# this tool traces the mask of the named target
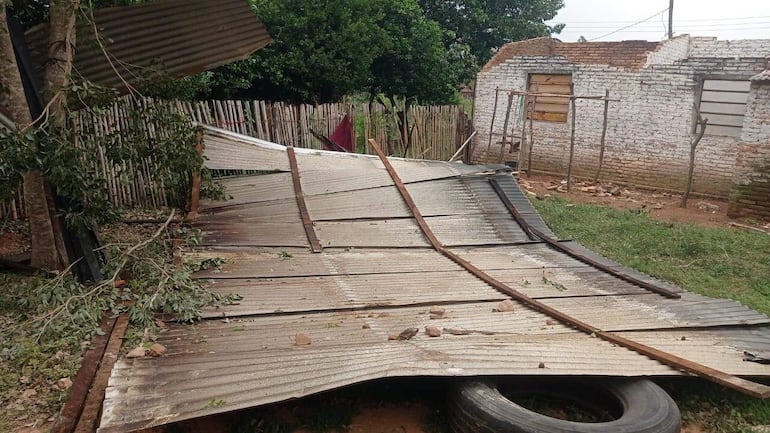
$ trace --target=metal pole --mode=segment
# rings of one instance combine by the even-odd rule
[[[674,0],[670,0],[669,4],[668,13],[669,11],[668,28],[668,39],[672,39],[673,37],[673,16],[674,4]]]

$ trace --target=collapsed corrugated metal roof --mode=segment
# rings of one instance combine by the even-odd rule
[[[76,73],[91,81],[107,86],[121,89],[125,86],[118,73],[128,82],[134,82],[161,71],[173,77],[182,77],[211,69],[224,64],[243,59],[272,41],[267,31],[245,0],[159,0],[154,2],[135,6],[115,7],[96,10],[93,15],[95,26],[91,23],[91,16],[80,16],[77,34],[77,46],[74,64]],[[25,35],[33,62],[41,75],[47,59],[48,25],[44,24],[29,30]],[[94,37],[94,27],[98,29],[99,38]]]
[[[447,163],[390,159],[417,209],[448,253],[432,248],[415,213],[406,205],[381,160],[368,156],[295,149],[298,171],[292,174],[286,148],[207,127],[206,155],[216,168],[266,169],[266,174],[226,179],[229,202],[205,201],[197,225],[203,232],[203,246],[186,253],[188,258],[224,257],[223,267],[199,272],[196,277],[210,280],[214,291],[243,295],[239,303],[205,311],[205,320],[194,326],[175,324],[158,339],[168,350],[167,357],[119,360],[106,393],[100,432],[126,432],[162,424],[296,398],[368,380],[394,376],[558,375],[669,376],[687,373],[568,325],[518,301],[512,311],[495,311],[509,296],[469,271],[469,265],[537,302],[590,325],[600,334],[609,333],[731,375],[770,376],[770,366],[743,361],[743,350],[766,352],[767,342],[756,336],[770,333],[769,318],[732,301],[694,295],[585,251],[606,266],[660,287],[680,300],[661,296],[528,236],[502,203],[504,198],[515,207],[529,228],[552,235],[508,172],[500,166],[467,166]],[[325,249],[312,253],[293,181],[299,181],[310,227]],[[389,340],[409,327],[421,330],[410,341]],[[430,337],[422,331],[430,324],[443,330],[441,337]],[[302,333],[311,338],[311,345],[295,346],[295,335]],[[432,306],[444,308],[444,314],[429,314]],[[449,259],[451,255],[463,258],[468,266]],[[575,251],[583,248],[572,242],[563,242]],[[493,190],[492,183],[501,186],[503,196]]]

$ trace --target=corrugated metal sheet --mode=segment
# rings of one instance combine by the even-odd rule
[[[261,249],[237,250],[216,248],[198,251],[190,255],[191,259],[202,259],[216,257],[224,258],[226,265],[220,269],[211,269],[197,273],[200,278],[241,278],[346,275],[353,275],[387,273],[415,273],[427,270],[436,271],[459,271],[461,268],[435,251],[424,249],[407,250],[369,249],[361,250],[327,249],[321,254],[314,254],[305,249]]]
[[[268,171],[290,171],[289,162],[285,147],[275,144],[271,144],[254,138],[246,137],[215,128],[207,127],[204,137],[204,154],[206,167],[216,170],[237,169],[256,169]]]
[[[75,65],[77,72],[91,81],[110,87],[123,88],[124,84],[114,71],[117,70],[127,82],[135,81],[160,67],[171,76],[178,77],[195,74],[228,63],[246,58],[252,53],[267,45],[271,40],[267,30],[254,13],[246,0],[220,0],[216,2],[205,0],[158,0],[144,5],[99,9],[94,14],[95,23],[99,30],[101,40],[110,55],[110,62],[96,42],[90,22],[86,19],[78,26]],[[49,31],[47,24],[29,30],[26,35],[31,57],[38,71],[42,71],[46,63]]]
[[[201,199],[201,208],[209,210],[217,208],[234,206],[244,204],[266,202],[283,199],[290,200],[294,200],[294,192],[290,173],[274,173],[257,176],[249,176],[226,178],[221,178],[217,181],[224,187],[227,198],[225,201],[205,199]]]
[[[429,245],[419,229],[414,219],[410,218],[403,219],[367,220],[320,222],[315,223],[316,232],[323,247],[350,248],[375,248],[390,247],[395,248],[412,247],[428,247]]]
[[[206,320],[194,326],[172,325],[158,340],[170,350],[164,358],[119,360],[107,391],[100,432],[121,432],[299,397],[372,379],[395,376],[558,375],[677,375],[681,373],[648,358],[560,324],[518,303],[511,312],[494,312],[503,295],[431,248],[382,169],[374,158],[297,149],[302,185],[316,232],[325,250],[312,254],[300,220],[292,191],[280,182],[291,183],[286,173],[228,179],[231,205],[206,202],[197,223],[204,232],[204,244],[213,246],[186,253],[186,259],[225,258],[223,267],[199,272],[196,277],[212,280],[215,292],[242,294],[239,303],[205,311]],[[742,350],[768,351],[769,319],[734,302],[683,293],[681,299],[669,299],[601,271],[539,242],[529,241],[488,183],[494,178],[527,221],[544,231],[544,224],[509,174],[486,168],[394,159],[394,166],[411,181],[407,186],[431,230],[456,254],[521,292],[601,330],[617,331],[625,337],[732,374],[770,376],[770,366],[742,362]],[[283,148],[244,138],[233,151],[253,154],[242,166],[249,169],[280,168],[288,159]],[[422,332],[410,341],[388,341],[388,335],[429,325],[445,329],[441,338],[430,338]],[[599,256],[571,241],[566,244],[608,265],[649,281],[656,280]],[[296,333],[309,335],[313,344],[300,347],[293,344]],[[222,152],[235,144],[226,133],[218,133]],[[445,316],[431,319],[428,308],[436,304],[445,308]],[[220,158],[221,162],[238,159],[231,155]],[[221,406],[208,404],[213,400],[226,402]]]
[[[667,367],[623,349],[557,325],[548,326],[544,315],[524,310],[511,313],[492,313],[493,304],[473,304],[449,308],[446,320],[429,320],[426,308],[411,308],[363,313],[323,313],[311,316],[293,316],[235,319],[225,323],[219,320],[205,321],[194,328],[174,326],[158,340],[169,349],[169,355],[162,358],[119,361],[110,382],[100,432],[115,432],[139,428],[293,398],[379,377],[426,375],[468,376],[511,373],[557,375],[581,373],[626,376],[629,372],[671,375],[678,374]],[[428,324],[455,329],[499,331],[493,336],[447,334],[437,339],[420,334],[411,341],[388,341],[386,336],[412,326],[421,328]],[[293,346],[293,336],[300,331],[311,337],[313,345],[302,347]],[[213,398],[226,403],[218,408],[206,403]],[[541,361],[547,368],[538,368]]]
[[[204,313],[204,317],[235,316],[327,310],[337,310],[433,303],[463,302],[483,300],[503,300],[504,296],[463,270],[448,272],[430,272],[325,276],[247,279],[213,279],[213,290],[224,295],[237,293],[243,297],[237,304],[208,309]],[[407,284],[420,289],[404,291],[403,287]]]

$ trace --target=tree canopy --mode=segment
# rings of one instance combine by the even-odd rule
[[[298,102],[331,102],[353,93],[381,94],[389,98],[396,97],[428,103],[449,103],[457,88],[474,77],[479,67],[503,44],[511,41],[546,35],[561,28],[548,27],[543,21],[552,18],[563,5],[561,0],[251,0],[254,10],[267,27],[275,41],[246,60],[221,67],[209,74],[210,97],[251,97]]]
[[[535,37],[546,36],[552,33],[559,33],[565,25],[548,26],[543,22],[553,18],[564,5],[563,0],[418,0],[428,18],[437,22],[445,32],[447,44],[457,43],[467,45],[479,64],[487,62],[498,48],[507,43]]]

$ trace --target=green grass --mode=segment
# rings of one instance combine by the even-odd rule
[[[688,224],[663,222],[652,219],[645,211],[619,210],[592,205],[573,204],[563,199],[553,198],[544,201],[534,200],[533,203],[549,226],[561,238],[574,240],[599,253],[620,263],[674,283],[690,291],[708,296],[733,299],[766,314],[770,314],[770,236],[760,233],[728,228],[711,228]],[[730,433],[752,432],[751,426],[770,424],[770,401],[757,400],[702,380],[673,379],[660,382],[678,404],[685,422],[698,424],[707,432]]]
[[[533,203],[551,228],[561,238],[572,239],[605,256],[633,268],[676,284],[690,291],[708,296],[733,299],[765,314],[770,314],[770,236],[761,233],[735,229],[703,227],[691,224],[671,223],[654,220],[645,212],[630,210],[618,210],[592,205],[577,205],[562,199],[553,199]]]

